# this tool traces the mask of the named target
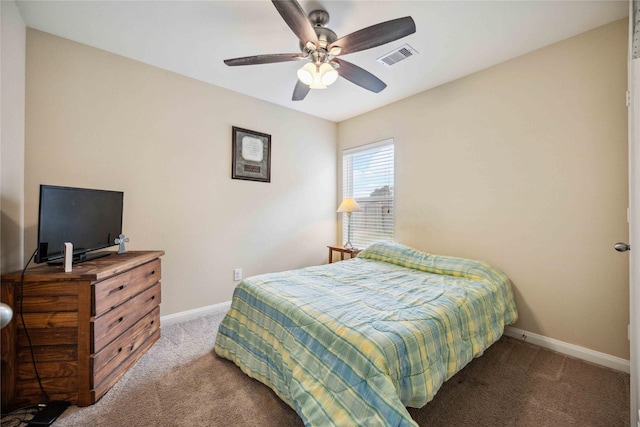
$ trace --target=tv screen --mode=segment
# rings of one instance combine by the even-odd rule
[[[122,232],[123,202],[124,192],[45,185],[41,185],[40,190],[37,255],[35,259],[36,263],[48,262],[64,257],[64,243],[69,242],[73,244],[74,261],[81,261],[94,258],[102,254],[87,255],[88,253],[115,245],[115,240]]]

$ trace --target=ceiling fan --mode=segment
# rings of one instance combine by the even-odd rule
[[[297,71],[298,79],[293,92],[292,101],[302,101],[312,89],[322,89],[333,83],[340,76],[365,89],[378,93],[387,86],[384,82],[369,72],[351,63],[337,57],[379,46],[402,38],[415,32],[416,28],[413,19],[409,16],[380,23],[357,31],[340,38],[330,29],[326,27],[330,16],[325,10],[314,10],[307,16],[296,0],[271,0],[284,20],[299,39],[301,53],[269,54],[235,58],[224,60],[225,65],[231,66],[252,65],[294,61],[299,60],[308,62]]]

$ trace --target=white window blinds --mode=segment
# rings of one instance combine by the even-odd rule
[[[360,210],[352,213],[351,218],[351,236],[348,236],[348,224],[349,220],[347,213],[343,214],[343,241],[350,240],[354,247],[362,249],[377,241],[393,241],[394,234],[394,144],[392,139],[383,141],[343,151],[343,198],[351,197],[355,199],[360,206]]]

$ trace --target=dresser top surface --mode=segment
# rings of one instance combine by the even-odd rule
[[[71,272],[65,273],[63,265],[48,265],[46,264],[27,269],[25,273],[25,278],[32,282],[37,281],[66,280],[89,280],[93,281],[100,280],[115,275],[163,256],[165,252],[161,250],[156,250],[152,251],[129,251],[122,254],[115,252],[109,252],[108,256],[78,263],[73,265]],[[22,270],[13,272],[2,275],[2,281],[12,281],[20,280]]]

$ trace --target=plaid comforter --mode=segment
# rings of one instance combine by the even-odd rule
[[[272,388],[280,398],[296,410],[307,426],[402,426],[415,425],[405,406],[421,407],[431,400],[443,383],[500,338],[506,325],[515,322],[517,313],[509,280],[500,270],[481,262],[457,258],[431,255],[394,243],[380,243],[371,246],[349,261],[251,277],[240,283],[235,290],[230,310],[219,327],[214,348],[217,354],[234,362],[247,374]]]

